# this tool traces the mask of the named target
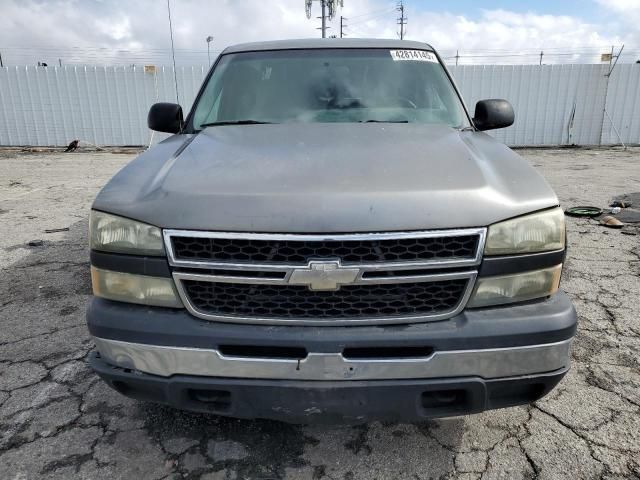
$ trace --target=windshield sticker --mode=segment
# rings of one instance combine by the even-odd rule
[[[431,52],[420,50],[390,50],[390,53],[394,61],[416,61],[431,62],[438,63],[437,57]]]

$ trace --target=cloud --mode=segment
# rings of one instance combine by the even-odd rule
[[[72,63],[124,64],[133,63],[169,64],[171,59],[166,2],[157,0],[2,0],[0,38],[0,51],[6,64],[34,64],[38,61]],[[612,15],[606,26],[589,23],[576,16],[521,13],[489,8],[473,16],[448,14],[445,6],[441,11],[417,10],[418,2],[407,2],[408,17],[407,38],[429,42],[451,57],[458,48],[468,54],[464,62],[486,63],[491,62],[510,63],[535,60],[536,52],[542,49],[546,52],[545,63],[585,59],[593,61],[601,50],[612,44],[640,42],[636,26],[640,20],[640,2],[636,0],[597,0],[599,7]],[[171,0],[177,62],[183,65],[201,65],[207,62],[206,36],[213,35],[212,47],[214,54],[229,44],[281,38],[317,37],[319,6],[315,1],[311,21],[306,18],[302,0]],[[346,31],[350,37],[367,36],[397,39],[395,0],[345,0],[345,8],[337,14],[348,18]],[[339,34],[339,22],[336,18],[330,25],[329,34]],[[502,50],[528,56],[497,56]],[[420,3],[421,8],[434,8],[436,2]],[[494,57],[471,56],[491,50]],[[573,56],[559,55],[564,50],[578,53]]]
[[[427,41],[443,53],[450,57],[458,50],[469,55],[461,60],[465,63],[493,62],[498,63],[520,63],[526,60],[530,63],[535,60],[541,50],[545,52],[544,63],[560,63],[566,61],[596,61],[600,53],[609,49],[612,44],[621,44],[625,37],[607,32],[601,34],[601,27],[584,21],[576,17],[564,15],[544,15],[533,13],[520,13],[498,9],[483,11],[477,19],[445,12],[415,12],[410,14],[407,39]],[[369,34],[380,28],[379,20],[357,24],[358,33]],[[393,27],[387,27],[387,32],[393,32]],[[515,55],[507,56],[508,52]]]
[[[637,0],[597,0],[597,3],[605,7],[623,14],[633,14],[637,15],[640,14],[640,2]]]
[[[627,32],[624,38],[626,45],[637,49],[640,45],[640,30],[637,28],[640,23],[640,0],[596,0],[600,6],[603,14],[607,21],[610,29]],[[640,51],[637,56],[640,57]]]
[[[8,63],[34,63],[39,60],[54,62],[59,58],[68,63],[84,60],[99,63],[101,59],[108,64],[122,59],[125,63],[145,60],[151,62],[168,63],[170,43],[166,2],[156,0],[108,0],[51,0],[45,3],[35,0],[2,0],[3,27],[0,31],[1,52]],[[261,0],[232,1],[228,0],[171,0],[175,47],[181,51],[178,60],[184,64],[206,64],[207,45],[205,39],[209,34],[214,37],[212,47],[215,52],[230,44],[286,37],[316,37],[315,22],[307,21],[301,1],[266,2]]]

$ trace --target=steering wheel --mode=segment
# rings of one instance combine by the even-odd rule
[[[391,98],[393,98],[399,100],[403,102],[409,106],[409,108],[416,109],[418,108],[416,104],[414,102],[407,98],[399,96],[395,96]]]

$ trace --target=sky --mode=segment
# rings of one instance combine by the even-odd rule
[[[527,1],[505,0],[403,0],[408,21],[405,39],[426,41],[434,46],[449,63],[470,63],[483,64],[539,63],[541,50],[543,64],[600,62],[600,54],[625,45],[620,61],[627,62],[640,60],[640,0],[545,0]],[[50,64],[145,64],[168,65],[172,60],[166,0],[0,0],[0,52],[4,66],[34,64],[40,61]],[[236,43],[274,39],[319,37],[319,2],[315,0],[312,7],[313,18],[307,20],[302,0],[170,0],[177,65],[206,65],[208,61],[206,37],[213,36],[210,55],[212,59],[226,46]],[[396,0],[344,0],[344,6],[330,24],[329,35],[340,35],[340,16],[346,17],[344,33],[349,37],[398,38]]]

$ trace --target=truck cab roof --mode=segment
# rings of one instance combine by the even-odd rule
[[[279,50],[304,49],[366,48],[412,49],[427,50],[434,51],[433,47],[426,43],[414,41],[387,39],[324,39],[316,38],[312,39],[278,40],[272,41],[245,43],[239,44],[227,47],[222,54],[256,51]]]

